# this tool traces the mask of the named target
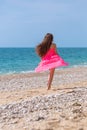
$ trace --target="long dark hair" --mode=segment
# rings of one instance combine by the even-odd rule
[[[49,33],[47,33],[44,38],[42,42],[38,45],[36,47],[36,53],[41,57],[42,57],[46,54],[50,47],[52,43],[53,39],[53,35]]]

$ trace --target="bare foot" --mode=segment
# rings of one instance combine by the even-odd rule
[[[50,90],[52,88],[50,87],[49,86],[47,90]]]

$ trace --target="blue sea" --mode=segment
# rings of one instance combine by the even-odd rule
[[[0,74],[4,74],[17,73],[21,73],[34,72],[35,66],[36,68],[39,62],[40,62],[40,58],[37,55],[35,51],[35,48],[0,48]],[[63,59],[67,62],[69,63],[69,66],[67,67],[74,67],[83,66],[87,66],[87,48],[58,48],[58,52]]]

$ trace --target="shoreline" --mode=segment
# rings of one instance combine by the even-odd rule
[[[0,76],[2,76],[9,75],[7,76],[12,75],[25,74],[33,74],[34,72],[34,74],[38,72],[35,72],[35,70],[26,70],[28,71],[23,71],[17,72],[15,71],[11,72],[13,71],[6,73],[0,73]],[[61,70],[68,69],[72,68],[70,69],[78,68],[76,69],[81,68],[87,68],[87,64],[83,64],[85,65],[74,65],[62,67],[56,68],[56,71]],[[44,72],[39,72],[41,73],[45,73],[49,71],[42,71]],[[39,74],[40,73],[38,73],[38,74]]]
[[[78,130],[83,129],[81,130],[86,130],[87,126],[87,74],[87,67],[79,67],[77,68],[66,68],[58,70],[55,71],[55,73],[53,81],[51,90],[47,90],[47,82],[48,72],[38,73],[17,74],[3,75],[5,76],[0,75],[0,130],[33,130],[31,129],[38,130],[49,130],[47,129],[56,130]]]

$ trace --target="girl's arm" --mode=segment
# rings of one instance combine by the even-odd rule
[[[57,48],[55,43],[54,42],[51,46],[51,48],[54,48],[56,53],[58,54]]]

